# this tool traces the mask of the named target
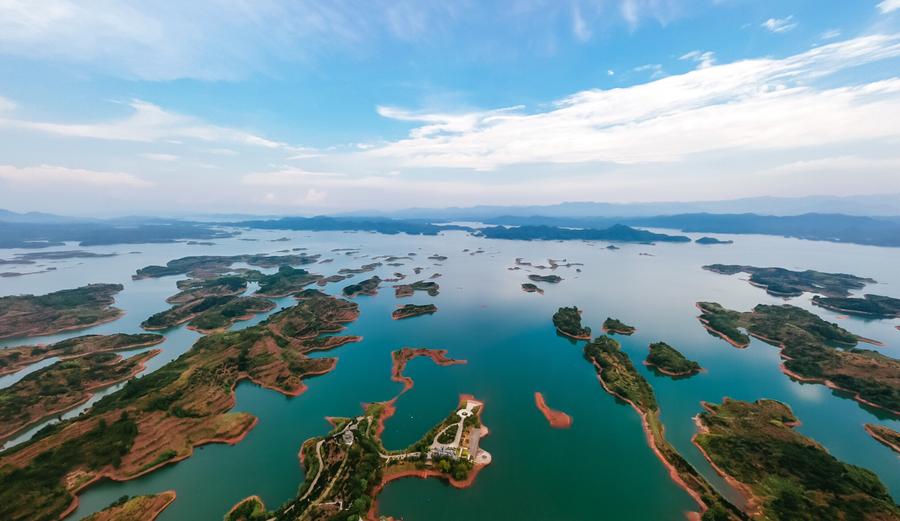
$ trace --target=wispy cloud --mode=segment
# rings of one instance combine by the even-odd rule
[[[820,36],[820,40],[831,40],[836,38],[841,35],[841,31],[837,29],[831,29],[823,32]]]
[[[122,187],[139,188],[151,186],[151,183],[131,174],[118,172],[108,172],[49,165],[41,165],[21,168],[9,165],[0,165],[0,180],[17,184],[66,185],[73,184],[88,185],[98,187]]]
[[[899,9],[900,9],[900,0],[885,0],[876,5],[881,13],[890,13]]]
[[[643,64],[645,65],[638,66],[633,69],[636,72],[650,72],[650,78],[655,79],[660,77],[664,75],[664,71],[661,64]]]
[[[150,152],[140,154],[141,157],[154,161],[167,162],[173,162],[179,159],[179,156],[173,154],[159,153],[148,153]]]
[[[192,117],[168,111],[154,104],[139,100],[133,100],[128,104],[133,112],[127,117],[104,122],[86,123],[59,123],[0,117],[0,127],[10,127],[43,132],[70,137],[89,138],[116,141],[159,142],[164,141],[178,143],[183,139],[188,139],[209,142],[225,142],[233,144],[274,149],[293,149],[289,145],[240,130],[209,124]]]
[[[528,114],[521,109],[496,113],[490,111],[456,114],[417,114],[396,109],[379,111],[382,116],[425,123],[411,131],[408,137],[366,152],[373,156],[392,158],[407,166],[491,169],[512,164],[609,162],[623,164],[680,161],[693,154],[722,150],[780,150],[899,137],[900,120],[882,115],[900,112],[900,78],[828,88],[814,88],[814,80],[849,67],[900,56],[900,36],[875,35],[822,46],[784,59],[755,59],[713,66],[627,88],[582,91],[556,102],[552,110]]]
[[[712,66],[715,62],[715,54],[711,51],[704,51],[694,50],[683,55],[678,59],[697,62],[698,68],[706,68]]]
[[[279,170],[263,172],[257,172],[244,175],[241,179],[242,183],[247,185],[268,186],[280,186],[285,187],[289,186],[306,185],[314,181],[320,181],[324,179],[345,178],[347,174],[334,172],[322,172],[310,171],[299,168],[291,167],[285,167]]]
[[[797,27],[798,23],[794,21],[794,16],[792,15],[785,18],[770,18],[761,24],[761,26],[774,33],[785,33]]]

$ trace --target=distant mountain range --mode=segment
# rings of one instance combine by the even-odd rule
[[[702,213],[752,213],[760,215],[784,216],[811,213],[827,213],[860,216],[900,216],[900,194],[837,197],[833,196],[781,197],[760,197],[715,201],[630,203],[582,202],[564,202],[559,204],[538,206],[484,206],[437,208],[414,208],[392,211],[369,210],[343,213],[337,216],[374,216],[407,219],[441,219],[465,221],[478,221],[501,216],[593,217],[639,217]]]

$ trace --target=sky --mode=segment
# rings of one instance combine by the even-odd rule
[[[755,196],[854,195],[900,192],[900,0],[544,0],[472,1],[154,0],[0,0],[0,208],[84,215],[235,213],[312,215],[356,210],[479,205],[555,204],[564,201],[646,202],[716,200]]]

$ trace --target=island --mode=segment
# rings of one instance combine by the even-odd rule
[[[861,403],[886,410],[900,416],[900,361],[874,351],[856,348],[857,343],[863,339],[832,323],[826,322],[816,315],[801,308],[789,305],[758,305],[750,312],[729,311],[717,303],[701,302],[696,305],[702,312],[700,320],[711,333],[724,339],[736,347],[746,347],[751,339],[738,328],[743,328],[752,336],[781,349],[782,371],[795,380],[820,383],[834,389],[844,391]]]
[[[357,274],[374,271],[378,267],[380,267],[383,263],[378,262],[374,263],[366,264],[358,268],[345,268],[339,269],[338,273],[348,275]]]
[[[120,309],[113,307],[114,295],[125,288],[120,284],[90,284],[79,288],[62,290],[42,295],[19,295],[0,297],[0,339],[18,337],[40,336],[81,329],[112,321],[120,317],[123,313]]]
[[[68,360],[61,360],[31,373],[8,387],[0,389],[0,442],[17,433],[46,419],[63,413],[88,401],[96,390],[128,379],[142,371],[147,360],[159,354],[160,350],[151,350],[126,359],[116,353],[95,353]]]
[[[312,264],[318,261],[321,255],[300,254],[278,255],[254,254],[227,256],[190,256],[171,260],[164,266],[153,265],[138,269],[132,278],[136,280],[186,274],[195,278],[211,278],[228,272],[234,263],[243,263],[253,266],[264,268],[275,268],[283,265],[294,266]]]
[[[862,289],[865,285],[875,283],[874,279],[859,277],[851,274],[818,272],[814,270],[794,271],[776,267],[769,267],[761,268],[752,266],[713,264],[702,267],[706,270],[719,274],[732,275],[743,272],[750,275],[749,283],[763,289],[772,296],[783,297],[796,297],[808,292],[830,297],[844,297],[849,296],[849,291]]]
[[[0,454],[0,519],[47,519],[64,517],[77,506],[76,494],[101,479],[128,480],[190,456],[196,446],[208,443],[238,443],[257,422],[250,413],[233,411],[235,386],[244,379],[289,396],[296,396],[304,392],[306,378],[331,372],[336,364],[336,358],[308,357],[311,352],[331,349],[361,339],[355,336],[333,336],[359,316],[357,304],[312,290],[306,290],[297,296],[297,304],[274,314],[259,324],[236,331],[223,332],[202,337],[184,354],[153,372],[129,381],[119,390],[101,399],[83,414],[42,429],[34,438]]]
[[[900,509],[894,503],[884,484],[869,470],[839,461],[819,444],[794,430],[799,421],[785,404],[772,400],[761,400],[751,403],[726,398],[721,404],[703,403],[704,410],[696,418],[699,432],[694,438],[695,444],[718,472],[747,496],[751,517],[762,519],[856,519],[870,521],[900,518]]]
[[[603,323],[602,326],[603,331],[607,333],[613,333],[623,335],[631,335],[636,332],[636,328],[626,324],[615,318],[607,317]]]
[[[472,233],[491,239],[526,240],[575,240],[649,243],[656,242],[674,242],[678,243],[691,242],[690,237],[668,235],[630,227],[625,225],[618,224],[604,229],[560,227],[543,225],[493,226],[484,228]]]
[[[412,378],[404,375],[404,371],[406,366],[409,361],[417,357],[423,357],[431,359],[434,363],[440,366],[446,366],[462,364],[466,364],[467,360],[460,360],[447,357],[447,349],[415,348],[405,347],[391,353],[392,360],[391,375],[391,380],[398,382],[403,384],[403,389],[400,394],[404,393],[412,388],[414,383]]]
[[[159,344],[166,338],[161,335],[155,334],[119,334],[106,335],[84,335],[64,340],[48,345],[36,345],[22,346],[0,349],[0,376],[14,373],[30,365],[52,357],[57,357],[61,359],[68,359],[95,353],[118,351],[125,351]]]
[[[886,426],[875,424],[865,424],[864,428],[866,431],[872,438],[886,446],[900,455],[900,433]]]
[[[522,290],[529,293],[535,293],[542,294],[544,293],[543,289],[532,283],[522,283],[521,286]]]
[[[595,339],[584,347],[584,357],[595,366],[602,388],[611,395],[625,402],[638,412],[642,420],[642,425],[649,445],[668,470],[670,476],[676,484],[685,490],[699,505],[704,520],[713,520],[734,521],[746,519],[745,515],[721,495],[665,438],[663,425],[660,419],[660,410],[652,388],[646,380],[639,374],[626,353],[621,350],[617,341],[605,335]]]
[[[61,260],[77,258],[102,258],[116,256],[116,253],[98,253],[82,250],[64,250],[60,251],[47,251],[31,252],[16,254],[12,260],[0,260],[0,264],[33,264],[41,260]]]
[[[403,284],[395,285],[395,296],[399,298],[402,297],[412,296],[415,291],[424,291],[430,296],[437,296],[439,293],[439,284],[432,281],[417,281],[410,284]]]
[[[268,299],[256,297],[212,296],[174,306],[167,310],[153,315],[140,324],[143,328],[149,330],[164,330],[186,322],[190,323],[188,327],[202,333],[207,333],[225,330],[238,321],[252,318],[255,314],[269,311],[275,307],[275,303]]]
[[[812,298],[812,304],[834,311],[866,317],[883,319],[900,318],[900,299],[867,293],[863,298],[843,297],[822,297],[817,295]]]
[[[179,280],[176,284],[181,291],[166,299],[167,303],[180,304],[198,300],[207,297],[237,296],[246,291],[248,280],[258,280],[262,275],[258,270],[240,275],[230,275],[206,279],[194,278]]]
[[[359,295],[366,295],[373,296],[377,294],[381,280],[377,275],[358,283],[349,285],[343,288],[342,292],[346,296],[351,297],[355,297]]]
[[[299,490],[298,496],[275,511],[266,513],[259,518],[280,521],[303,519],[313,521],[336,519],[378,519],[376,497],[388,482],[406,477],[429,478],[433,477],[445,480],[454,488],[470,487],[481,469],[491,463],[491,455],[479,446],[488,431],[481,422],[484,403],[464,394],[457,409],[415,443],[403,450],[387,451],[380,440],[384,423],[394,412],[392,401],[366,405],[363,415],[352,418],[329,418],[335,428],[325,436],[307,440],[301,447],[301,458],[307,478]],[[247,499],[235,507],[247,511],[259,510],[262,505],[258,499],[245,506]]]
[[[721,240],[713,237],[705,236],[695,240],[694,242],[698,244],[705,245],[718,245],[733,244],[734,240]]]
[[[282,297],[294,294],[302,290],[307,286],[316,282],[322,278],[320,275],[312,274],[304,269],[296,268],[286,265],[281,265],[276,273],[261,276],[258,280],[259,286],[256,295],[260,297],[270,297],[275,298]]]
[[[324,286],[330,283],[340,282],[348,278],[352,277],[352,275],[342,275],[336,274],[332,275],[318,279],[316,283],[319,286]]]
[[[553,323],[558,333],[577,340],[591,340],[591,328],[581,326],[581,312],[576,306],[571,307],[560,307],[557,312],[553,315]]]
[[[534,282],[543,282],[547,283],[556,284],[562,281],[562,277],[555,275],[542,275],[532,274],[528,275],[528,279]]]
[[[563,412],[552,409],[546,404],[544,396],[539,392],[534,392],[535,405],[544,416],[552,428],[559,429],[570,428],[572,424],[572,420],[570,416]]]
[[[153,495],[145,495],[132,497],[124,496],[105,509],[83,519],[82,521],[154,521],[176,498],[176,492],[172,490]]]
[[[437,307],[433,304],[418,305],[414,304],[406,304],[396,309],[392,313],[392,319],[397,320],[404,319],[427,314],[432,314],[437,311]]]
[[[693,376],[701,371],[700,365],[696,362],[688,359],[680,352],[671,346],[664,342],[656,342],[649,345],[649,353],[646,359],[645,364],[668,376],[679,377]]]

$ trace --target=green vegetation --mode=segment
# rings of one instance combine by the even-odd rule
[[[783,367],[790,375],[806,380],[829,383],[853,394],[855,399],[900,414],[900,362],[874,351],[855,348],[858,337],[835,324],[827,322],[809,311],[791,305],[757,305],[752,312],[742,313],[725,309],[714,303],[697,303],[703,312],[700,318],[708,328],[713,328],[729,341],[739,346],[745,346],[750,340],[743,334],[740,342],[733,336],[738,327],[743,327],[751,334],[782,349]]]
[[[0,297],[0,338],[46,335],[69,330],[82,329],[118,318],[122,311],[113,307],[114,295],[123,289],[122,284],[90,284],[78,288],[58,291],[42,295],[24,295]]]
[[[0,441],[25,428],[32,425],[49,416],[61,413],[86,401],[90,398],[92,390],[110,385],[128,378],[138,371],[146,360],[156,355],[159,351],[150,351],[125,359],[114,353],[95,353],[67,360],[61,360],[31,373],[8,387],[0,389]]]
[[[307,286],[321,279],[320,275],[312,274],[305,270],[282,265],[275,274],[265,275],[259,278],[259,289],[256,295],[271,297],[281,297],[297,293]]]
[[[106,335],[84,335],[64,340],[48,345],[34,345],[0,349],[0,375],[16,372],[27,366],[51,357],[72,358],[93,353],[127,350],[154,345],[163,341],[165,337],[155,334],[119,334]]]
[[[747,486],[758,501],[762,510],[760,518],[776,520],[816,520],[833,519],[883,520],[900,518],[900,511],[877,476],[868,470],[841,462],[827,452],[822,446],[793,430],[798,421],[786,405],[772,400],[760,400],[754,403],[725,399],[721,405],[705,404],[707,410],[699,415],[699,420],[705,428],[696,438],[696,442],[705,452],[708,458],[727,474]]]
[[[381,280],[377,275],[357,283],[348,285],[342,289],[344,296],[353,297],[360,295],[376,295],[380,284]]]
[[[130,450],[138,433],[138,425],[123,411],[115,421],[109,423],[101,419],[88,431],[44,452],[22,467],[0,465],[0,518],[11,521],[42,520],[56,519],[69,505],[73,498],[65,486],[63,478],[76,468],[95,472],[107,467],[118,468],[122,463],[122,459]]]
[[[825,296],[836,297],[844,297],[849,295],[849,291],[862,289],[866,284],[876,283],[875,280],[842,273],[826,273],[813,270],[800,271],[793,271],[782,268],[772,267],[761,268],[750,266],[714,264],[703,266],[703,269],[721,274],[732,275],[743,272],[751,275],[749,281],[753,285],[761,287],[773,296],[786,297],[801,296],[804,292],[817,293]]]
[[[376,268],[381,266],[383,264],[380,262],[376,262],[374,263],[366,264],[358,268],[343,268],[337,271],[340,274],[348,275],[353,274],[358,274],[366,272],[371,272]]]
[[[648,243],[653,242],[690,242],[691,238],[684,236],[675,236],[651,232],[619,224],[603,229],[583,228],[579,229],[573,228],[542,225],[524,225],[512,227],[494,226],[480,229],[476,233],[487,238],[498,239],[525,240],[576,240],[599,241],[632,242]]]
[[[588,327],[582,327],[581,322],[581,312],[576,306],[571,307],[561,307],[553,316],[553,323],[558,332],[575,339],[584,339],[589,340],[591,336],[591,329]]]
[[[657,342],[649,345],[649,353],[646,360],[648,364],[654,366],[663,373],[672,376],[687,376],[697,374],[701,369],[700,365],[696,362],[688,359],[676,349],[664,342]]]
[[[523,291],[531,293],[538,293],[543,294],[543,290],[535,284],[529,283],[522,283],[521,287]]]
[[[103,510],[86,517],[81,521],[135,521],[155,519],[159,513],[174,501],[176,495],[174,491],[167,491],[159,494],[130,497],[126,495],[121,497]]]
[[[895,452],[900,453],[900,433],[886,426],[875,424],[866,424],[865,429],[874,439],[888,447]]]
[[[610,332],[625,335],[632,335],[636,330],[634,327],[626,324],[617,319],[609,317],[603,322],[602,328],[604,332]]]
[[[557,275],[540,275],[532,274],[528,276],[529,280],[536,282],[543,282],[555,284],[560,282],[564,279]]]
[[[458,424],[452,424],[447,428],[445,429],[438,435],[437,440],[439,443],[448,444],[454,441],[458,428]]]
[[[253,271],[238,275],[227,275],[206,279],[187,279],[178,281],[177,286],[181,291],[165,300],[171,304],[185,303],[206,297],[215,296],[234,296],[239,295],[247,289],[247,280],[256,280],[263,275],[257,271]]]
[[[900,299],[884,296],[871,294],[867,294],[862,298],[840,297],[826,297],[814,296],[812,300],[813,304],[828,309],[844,313],[868,317],[888,319],[889,318],[900,318]]]
[[[255,297],[210,296],[174,306],[168,310],[153,315],[140,324],[147,330],[157,330],[169,328],[188,321],[191,328],[204,332],[214,331],[229,328],[235,321],[246,319],[254,314],[270,310],[274,307],[274,303],[267,299]]]
[[[224,516],[224,521],[265,521],[268,517],[269,513],[266,509],[262,501],[259,497],[253,496],[243,500],[234,507],[229,513]]]
[[[703,521],[733,521],[746,519],[746,516],[719,494],[677,451],[665,438],[663,426],[659,418],[659,408],[652,387],[637,371],[628,356],[621,350],[617,341],[607,336],[601,336],[584,346],[584,354],[587,360],[594,364],[606,391],[621,399],[628,401],[642,416],[650,443],[654,446],[663,462],[678,475],[686,487],[698,494],[703,504],[708,508],[702,517]]]
[[[103,474],[118,480],[128,479],[157,465],[187,457],[196,445],[208,440],[237,442],[252,426],[255,418],[245,412],[232,412],[235,385],[244,378],[287,395],[296,395],[304,390],[304,378],[329,372],[336,364],[336,359],[307,356],[310,351],[329,349],[360,338],[330,335],[343,329],[343,324],[358,317],[357,304],[312,291],[302,293],[296,305],[274,314],[259,324],[239,331],[219,333],[203,337],[187,352],[159,369],[142,377],[129,380],[123,388],[103,398],[84,414],[41,431],[31,440],[0,454],[0,519],[55,519],[72,499],[71,491]],[[84,435],[96,426],[110,424],[119,417],[126,417],[132,428],[127,444],[103,438],[102,455],[93,455],[95,438]],[[74,469],[79,469],[78,479],[62,479]],[[132,452],[130,448],[136,436],[141,450]],[[73,460],[71,452],[86,458]]]
[[[137,270],[134,279],[151,278],[186,274],[196,278],[210,278],[218,276],[228,271],[233,264],[242,262],[254,266],[265,268],[271,268],[285,265],[290,266],[306,265],[314,263],[321,257],[317,255],[308,255],[302,254],[274,255],[255,254],[226,256],[190,256],[171,260],[165,266],[151,265]]]
[[[695,243],[705,245],[733,244],[733,240],[722,240],[712,237],[704,236],[694,241]]]
[[[439,287],[438,283],[431,281],[417,281],[410,284],[405,284],[395,285],[395,297],[401,297],[412,296],[415,291],[422,291],[427,292],[428,295],[433,296],[437,296],[439,293]]]
[[[407,304],[392,312],[392,319],[403,319],[426,314],[432,314],[437,311],[437,307],[432,304],[421,305]]]

